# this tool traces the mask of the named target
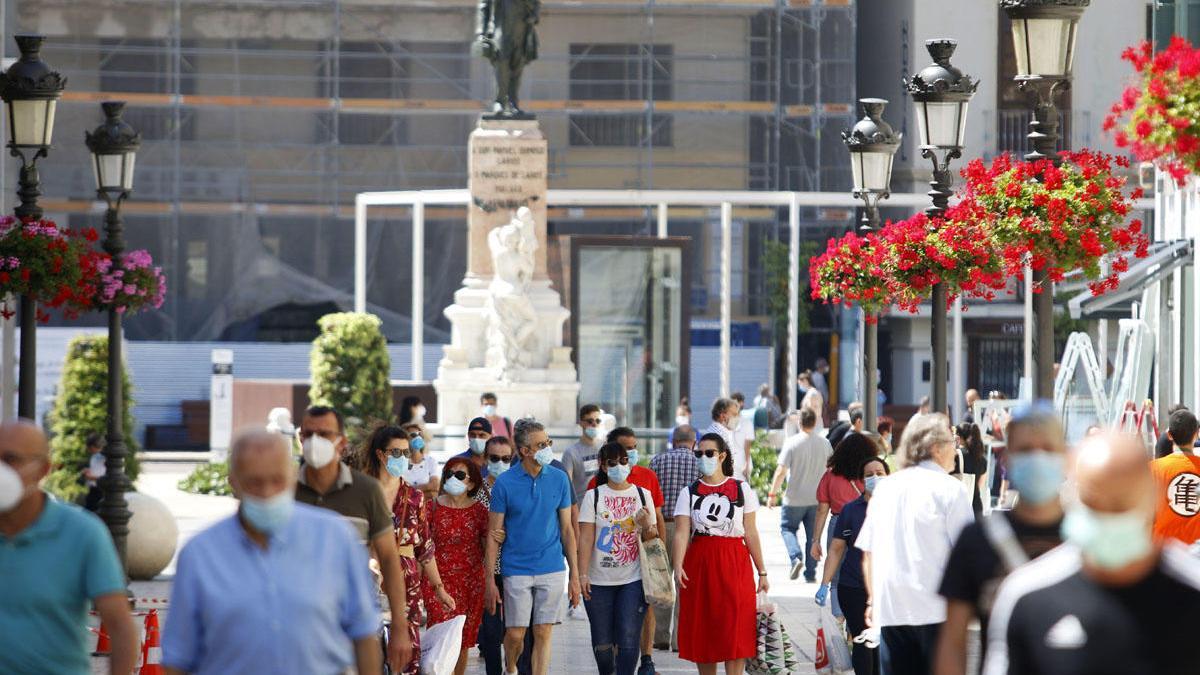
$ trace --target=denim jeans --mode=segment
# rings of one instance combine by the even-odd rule
[[[838,587],[840,579],[840,565],[835,571],[831,584],[830,595],[831,610],[834,616],[840,618],[844,616],[840,605],[838,595]],[[827,557],[830,549],[832,540],[836,531],[839,516],[831,513],[826,534],[826,539],[824,551]]]
[[[506,631],[503,610],[503,605],[498,605],[494,615],[484,610],[477,638],[480,653],[485,661],[485,668],[487,675],[503,675],[505,669],[502,651],[503,640]],[[518,660],[518,675],[530,675],[532,670],[533,632],[531,626],[525,635],[523,651]],[[503,583],[501,576],[495,575],[495,581],[502,597]]]
[[[783,505],[781,519],[781,535],[792,564],[804,558],[804,576],[807,581],[815,577],[817,561],[809,553],[812,546],[813,534],[818,506],[791,506]],[[804,528],[805,536],[805,543],[802,550],[797,535],[800,526]]]
[[[591,599],[584,602],[589,619],[593,650],[599,675],[634,675],[638,665],[642,624],[647,607],[644,597],[643,583],[639,580],[619,586],[591,585]]]

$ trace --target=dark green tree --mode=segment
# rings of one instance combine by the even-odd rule
[[[332,406],[345,416],[352,441],[366,424],[392,419],[392,393],[389,379],[390,361],[378,316],[362,313],[336,313],[323,316],[318,322],[320,333],[313,343],[311,354],[311,383],[309,397],[312,404]]]

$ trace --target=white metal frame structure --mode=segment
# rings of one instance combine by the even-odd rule
[[[800,207],[828,207],[857,208],[859,203],[850,193],[802,192],[668,190],[594,190],[550,189],[547,196],[547,206],[633,206],[656,207],[658,237],[668,237],[668,215],[670,207],[719,207],[721,223],[720,388],[723,396],[729,393],[732,304],[732,219],[734,206],[787,207],[789,214],[789,256],[788,371],[789,383],[795,382],[798,371],[795,354],[798,350],[798,322],[800,217]],[[413,380],[425,380],[421,356],[424,344],[424,242],[425,206],[430,205],[466,207],[471,199],[467,189],[358,193],[355,202],[355,311],[365,312],[367,289],[367,219],[369,207],[406,206],[412,209],[412,319]],[[929,202],[926,195],[917,193],[893,194],[887,205],[923,208]],[[797,406],[795,387],[790,385],[787,397],[789,410]]]

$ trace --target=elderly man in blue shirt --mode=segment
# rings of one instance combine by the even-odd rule
[[[261,430],[241,434],[231,446],[229,482],[240,502],[238,513],[197,534],[181,551],[163,638],[163,663],[166,674],[311,673],[342,673],[354,666],[360,675],[377,675],[382,668],[376,588],[369,571],[367,551],[350,525],[335,512],[294,503],[295,465],[281,436]]]
[[[93,602],[111,639],[110,672],[129,674],[136,664],[138,638],[125,593],[125,577],[108,531],[95,515],[54,500],[37,487],[51,467],[49,449],[44,433],[31,422],[19,421],[0,426],[0,673],[45,673],[83,675],[91,673],[86,612]]]

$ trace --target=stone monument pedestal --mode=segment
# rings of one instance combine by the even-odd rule
[[[452,324],[451,343],[445,347],[434,385],[438,395],[438,409],[444,432],[450,435],[465,433],[466,424],[478,414],[480,394],[493,391],[498,396],[500,413],[513,420],[530,415],[546,425],[551,432],[574,435],[579,387],[569,347],[563,346],[563,326],[569,314],[546,274],[547,143],[536,120],[482,120],[469,139],[469,190],[472,198],[468,209],[469,249],[467,274],[453,304],[443,311]],[[531,277],[524,280],[520,300],[527,299],[533,323],[532,334],[522,352],[521,368],[505,367],[489,355],[489,331],[497,320],[493,310],[494,251],[489,248],[489,233],[513,222],[520,208],[529,208],[537,247],[532,253]]]

